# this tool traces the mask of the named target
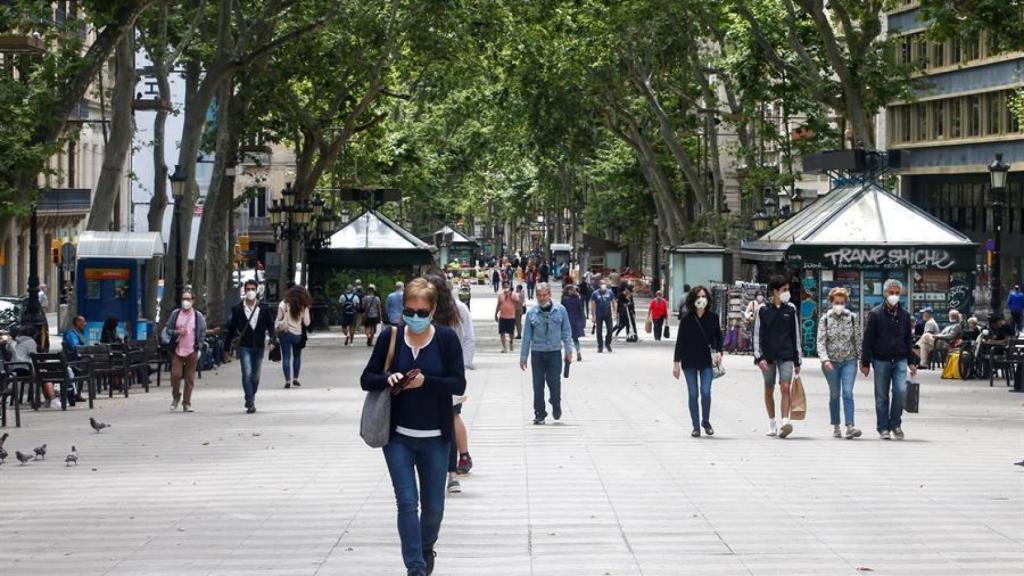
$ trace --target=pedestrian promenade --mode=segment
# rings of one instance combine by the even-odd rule
[[[586,338],[583,363],[574,365],[563,389],[563,420],[534,427],[529,374],[518,370],[517,355],[499,354],[490,288],[478,288],[471,304],[478,334],[477,369],[470,373],[465,412],[475,466],[459,495],[450,496],[439,543],[436,576],[771,575],[929,574],[1004,575],[1024,573],[1024,469],[1011,465],[1024,457],[1024,398],[983,382],[939,381],[937,372],[922,372],[922,412],[904,419],[905,442],[877,440],[870,379],[857,378],[857,425],[866,432],[859,440],[832,439],[828,420],[827,386],[815,360],[804,365],[810,414],[789,439],[766,438],[761,379],[749,356],[726,356],[727,376],[715,382],[712,415],[716,436],[691,439],[683,384],[671,378],[672,342],[617,343],[612,354],[596,355],[593,337]],[[359,376],[369,351],[361,337],[348,349],[333,335],[314,335],[305,356],[301,389],[283,390],[279,364],[264,363],[256,415],[244,415],[237,361],[205,375],[196,385],[193,414],[170,413],[168,385],[126,398],[100,399],[95,410],[27,412],[23,429],[10,428],[6,448],[12,456],[0,469],[0,574],[7,576],[70,574],[77,576],[404,575],[397,536],[393,495],[383,458],[358,438]],[[47,442],[47,458],[20,466],[12,455]],[[64,456],[75,444],[81,465],[65,467]],[[113,425],[97,434],[89,428],[89,415]]]

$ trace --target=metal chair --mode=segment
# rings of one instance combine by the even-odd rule
[[[93,408],[96,395],[96,382],[91,373],[91,361],[87,359],[68,361],[64,353],[33,353],[32,358],[37,392],[33,404],[33,409],[38,410],[43,383],[49,383],[60,385],[59,397],[62,411],[67,409],[67,394],[73,391],[75,385],[85,383],[88,387],[88,399],[89,409]]]
[[[32,368],[30,364],[19,362],[3,362],[0,368],[0,426],[6,427],[8,418],[7,414],[8,397],[14,409],[15,421],[15,426],[21,428],[20,410],[21,398],[24,385],[32,383]]]

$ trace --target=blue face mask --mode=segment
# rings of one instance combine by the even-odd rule
[[[431,318],[424,318],[413,315],[403,315],[402,317],[405,324],[414,334],[421,334],[431,325]]]

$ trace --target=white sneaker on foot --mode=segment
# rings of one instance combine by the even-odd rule
[[[770,437],[774,437],[778,435],[778,425],[776,419],[771,419],[769,425],[769,429],[766,435]]]
[[[842,438],[843,436],[839,425],[834,425],[833,428],[833,437],[836,438]]]
[[[784,439],[788,437],[793,431],[793,426],[788,419],[784,419],[781,427],[778,434],[778,438]]]
[[[175,411],[177,410],[179,404],[179,400],[172,400],[171,404],[170,405],[170,411],[174,412]]]

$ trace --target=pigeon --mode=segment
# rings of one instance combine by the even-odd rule
[[[1017,462],[1014,463],[1014,465],[1015,465],[1024,467],[1024,460]]]
[[[33,456],[25,454],[20,451],[16,451],[16,457],[21,463],[23,465],[33,459]]]
[[[44,444],[35,448],[34,451],[36,458],[40,458],[45,460],[47,450],[47,446],[48,445]]]
[[[9,455],[7,451],[1,447],[0,448],[0,464],[4,463],[4,462]]]
[[[0,438],[0,448],[2,448],[5,442],[9,435],[8,433],[4,433]]]
[[[90,417],[90,426],[98,433],[105,428],[110,427],[110,425],[96,420],[94,417]]]
[[[65,459],[66,467],[71,465],[73,462],[77,467],[78,463],[78,457],[76,447],[72,445],[71,449],[71,453],[67,455]]]

